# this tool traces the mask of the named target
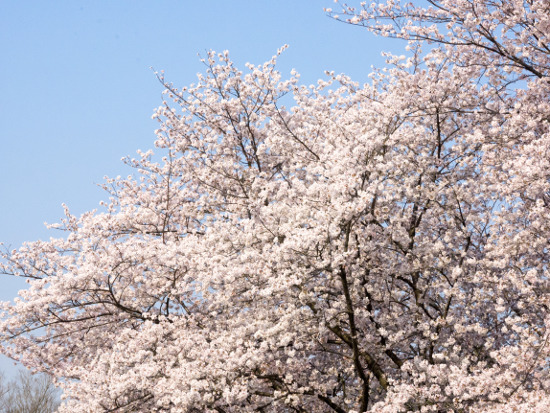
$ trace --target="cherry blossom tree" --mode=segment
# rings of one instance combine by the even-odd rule
[[[328,74],[314,86],[301,86],[297,72],[285,81],[274,67],[277,59],[239,71],[226,53],[206,55],[206,72],[190,87],[177,88],[159,74],[167,98],[153,115],[160,122],[154,149],[125,162],[136,170],[135,175],[107,180],[104,186],[110,197],[100,209],[75,218],[66,208],[66,217],[55,227],[64,231],[64,237],[30,243],[4,254],[3,273],[27,278],[29,285],[12,303],[4,303],[0,332],[4,352],[32,369],[52,372],[67,396],[60,412],[140,411],[147,412],[535,412],[550,411],[549,284],[550,188],[549,141],[550,7],[543,0],[432,0],[427,8],[390,1],[380,5],[353,7],[341,3],[342,12],[328,11],[339,19],[409,41],[407,57],[388,55],[388,68],[372,73],[370,83],[362,86],[343,75]]]

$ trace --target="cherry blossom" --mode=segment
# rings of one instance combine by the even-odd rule
[[[338,19],[408,41],[407,56],[387,55],[388,67],[372,73],[369,84],[360,85],[346,76],[330,72],[315,85],[302,85],[295,70],[287,80],[275,69],[278,54],[265,64],[237,68],[226,53],[209,52],[203,61],[207,68],[194,84],[179,89],[157,73],[165,88],[165,100],[152,116],[160,122],[154,149],[124,161],[136,170],[134,175],[105,180],[108,199],[99,210],[76,217],[66,208],[65,217],[56,227],[65,236],[26,244],[5,254],[1,272],[28,279],[29,286],[11,303],[4,303],[0,332],[4,353],[33,369],[52,373],[66,395],[60,412],[142,411],[147,412],[541,412],[550,410],[549,286],[550,187],[549,80],[550,68],[550,9],[545,1],[431,0],[427,8],[390,0],[383,4],[339,5]]]

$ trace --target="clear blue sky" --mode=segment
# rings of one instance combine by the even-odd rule
[[[364,29],[336,22],[325,15],[322,7],[334,7],[332,0],[148,0],[24,0],[0,0],[0,168],[0,241],[15,248],[23,242],[59,235],[45,230],[44,222],[56,223],[63,214],[61,204],[66,203],[74,214],[97,208],[100,200],[107,198],[97,186],[105,176],[125,175],[131,172],[120,161],[121,157],[153,147],[155,122],[150,119],[153,109],[160,104],[162,88],[149,67],[164,71],[168,80],[179,86],[192,83],[203,68],[197,56],[208,50],[229,50],[232,57],[244,69],[244,62],[261,63],[268,59],[284,44],[291,45],[278,62],[283,75],[295,67],[300,72],[304,83],[314,83],[327,70],[344,73],[361,82],[365,82],[372,66],[383,67],[382,50],[401,51],[404,45],[373,36]],[[4,276],[0,278],[0,300],[11,300],[24,285]],[[0,371],[13,372],[10,361],[0,357]]]

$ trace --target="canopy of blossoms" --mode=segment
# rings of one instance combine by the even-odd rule
[[[154,112],[159,124],[155,149],[125,161],[136,170],[133,176],[105,181],[109,199],[101,209],[76,217],[67,212],[57,227],[65,232],[61,238],[24,244],[19,250],[5,251],[1,272],[27,278],[29,285],[12,303],[4,303],[0,331],[4,353],[34,369],[53,373],[67,398],[60,412],[340,412],[550,412],[550,283],[549,276],[550,196],[550,4],[545,0],[428,0],[429,8],[389,0],[381,5],[338,6],[342,11],[327,11],[336,18],[409,41],[408,57],[388,55],[388,67],[371,75],[371,83],[361,86],[345,76],[329,73],[314,86],[301,85],[297,72],[284,80],[275,68],[277,55],[266,64],[237,69],[226,52],[205,56],[206,71],[193,86],[177,88],[164,79],[166,101]]]

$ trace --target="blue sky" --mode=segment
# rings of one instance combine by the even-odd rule
[[[205,55],[206,50],[229,50],[232,57],[244,70],[244,62],[261,63],[267,60],[285,43],[291,46],[279,60],[280,71],[287,75],[293,67],[300,72],[304,83],[314,83],[327,70],[348,74],[357,81],[366,82],[372,66],[383,67],[382,50],[401,51],[405,45],[373,36],[364,29],[337,22],[324,15],[323,7],[334,7],[332,0],[204,0],[200,1],[176,0],[51,0],[0,0],[0,158],[0,241],[14,248],[25,242],[59,235],[44,228],[44,222],[56,223],[63,214],[61,204],[66,203],[74,214],[98,208],[99,201],[108,197],[97,186],[105,176],[127,175],[132,172],[120,162],[121,157],[135,154],[137,149],[147,150],[153,146],[156,122],[151,120],[153,109],[160,104],[162,88],[151,69],[164,70],[167,79],[179,87],[194,82],[197,73],[203,70],[197,54]],[[11,300],[24,285],[4,276],[0,280],[0,300]],[[13,372],[12,363],[0,357],[0,371]]]

